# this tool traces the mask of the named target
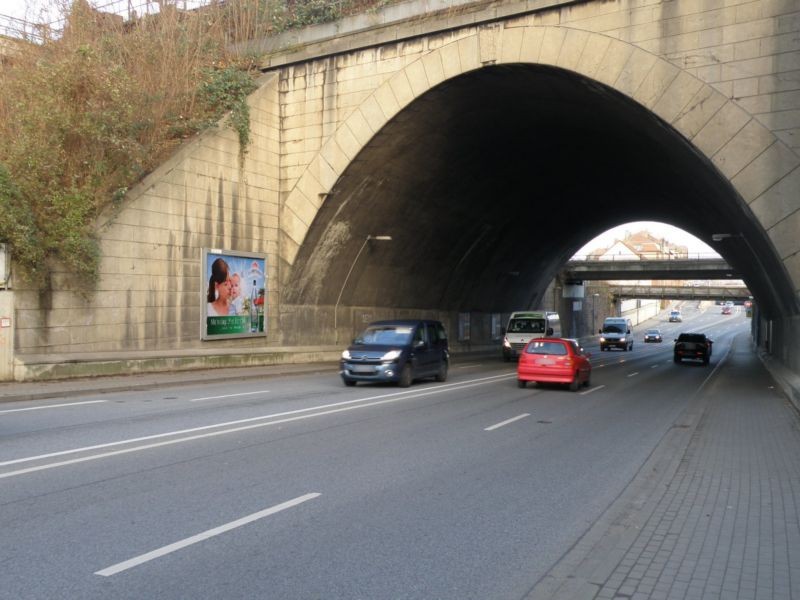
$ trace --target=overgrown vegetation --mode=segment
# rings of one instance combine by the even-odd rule
[[[131,21],[94,11],[85,0],[76,0],[64,9],[66,25],[62,35],[37,44],[19,44],[19,51],[0,65],[0,240],[10,244],[15,276],[40,289],[47,286],[50,271],[57,265],[67,268],[89,290],[97,278],[100,255],[94,234],[94,219],[109,204],[123,202],[126,191],[159,163],[183,140],[229,116],[228,122],[239,136],[241,154],[245,154],[250,133],[247,97],[255,88],[254,76],[258,74],[255,59],[234,54],[230,49],[238,42],[330,20],[385,4],[389,0],[228,0],[194,11],[180,11],[167,0],[162,0],[160,13]]]

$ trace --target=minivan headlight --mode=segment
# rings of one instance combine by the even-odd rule
[[[347,349],[343,351],[341,357],[344,360],[350,360],[351,358],[351,356],[348,349],[347,351]]]
[[[600,337],[600,342],[604,342],[605,341],[605,337],[603,336]]]
[[[400,357],[402,351],[398,350],[391,350],[382,356],[381,359],[383,361],[393,361]]]

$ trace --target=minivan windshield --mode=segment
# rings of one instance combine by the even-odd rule
[[[410,343],[413,332],[413,327],[409,326],[389,325],[383,325],[379,326],[370,326],[359,335],[353,342],[357,344],[401,345],[405,345]]]
[[[510,321],[508,328],[508,332],[513,333],[545,333],[545,323],[544,319],[527,319],[515,318]]]
[[[624,329],[622,325],[609,324],[603,327],[603,333],[623,333]]]

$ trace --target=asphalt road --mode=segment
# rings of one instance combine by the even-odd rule
[[[724,358],[735,336],[746,334],[750,324],[741,307],[725,317],[715,305],[703,310],[687,303],[683,323],[650,322],[638,327],[633,351],[593,352],[592,387],[573,393],[557,385],[518,389],[513,365],[498,359],[454,363],[447,383],[420,382],[405,390],[389,386],[344,387],[335,371],[310,375],[2,404],[0,416],[0,599],[109,598],[499,599],[524,597],[621,494],[668,430],[710,378],[725,378]],[[672,341],[681,331],[704,331],[715,340],[711,365],[672,363]],[[643,344],[643,330],[656,325],[664,331],[664,344]]]

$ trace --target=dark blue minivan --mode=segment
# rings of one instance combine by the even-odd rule
[[[437,381],[445,381],[448,373],[449,359],[448,341],[444,327],[440,321],[411,319],[407,320],[389,320],[373,322],[364,330],[342,354],[340,365],[340,374],[346,386],[353,386],[358,382],[395,382],[401,387],[409,387],[414,380],[432,376]]]

